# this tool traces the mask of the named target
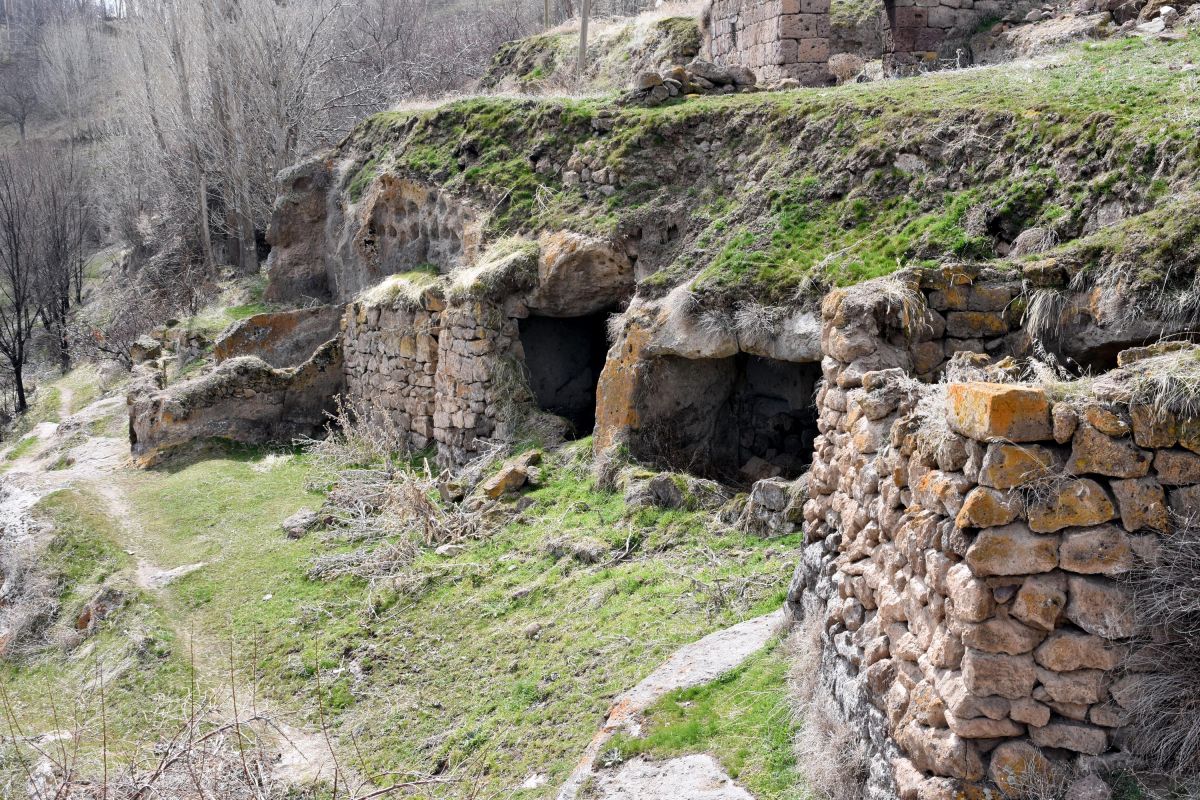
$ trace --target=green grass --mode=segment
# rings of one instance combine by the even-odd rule
[[[1168,43],[1131,38],[1075,46],[1049,63],[942,72],[905,80],[796,91],[675,99],[651,109],[608,100],[480,98],[420,111],[386,112],[363,123],[350,145],[364,158],[385,157],[389,169],[431,180],[493,208],[489,236],[563,228],[607,236],[672,212],[686,195],[691,216],[679,231],[681,238],[644,286],[651,292],[696,279],[697,293],[753,297],[760,302],[780,301],[811,280],[843,285],[882,275],[909,264],[995,260],[993,238],[1009,242],[1030,225],[1050,226],[1063,242],[1081,237],[1095,208],[1117,196],[1139,208],[1164,203],[1195,184],[1200,152],[1194,129],[1200,118],[1200,82],[1177,66],[1200,59],[1200,37]],[[621,177],[612,196],[588,195],[564,185],[556,171],[536,172],[540,158],[563,166],[574,152],[599,159]],[[901,156],[919,155],[931,169],[903,170]],[[704,135],[709,145],[706,157],[698,158],[692,146]],[[735,165],[739,179],[731,186],[717,180]],[[704,211],[722,199],[728,206],[716,215]],[[1088,165],[1087,170],[1063,170],[1064,161]],[[592,125],[602,113],[610,121],[599,130]],[[940,163],[928,154],[946,153],[951,163]],[[691,156],[669,169],[682,152]]]
[[[25,436],[16,443],[8,452],[5,457],[7,461],[15,461],[29,454],[36,446],[39,440],[37,436]]]
[[[169,588],[175,615],[201,631],[232,632],[236,642],[254,642],[260,685],[271,687],[276,701],[316,719],[318,699],[331,719],[332,734],[348,759],[363,731],[370,731],[370,746],[358,746],[366,772],[462,769],[492,789],[512,789],[535,771],[549,774],[547,788],[515,792],[517,797],[545,797],[565,777],[600,723],[611,699],[641,679],[682,644],[737,621],[779,607],[799,537],[770,541],[707,530],[699,514],[656,510],[628,513],[620,496],[596,491],[582,466],[549,466],[545,484],[528,495],[534,504],[514,522],[497,526],[452,559],[426,552],[399,578],[369,585],[357,580],[316,581],[305,577],[312,558],[347,547],[323,543],[319,534],[291,542],[279,529],[279,522],[302,505],[316,506],[320,498],[303,489],[307,457],[293,457],[265,471],[261,453],[235,451],[148,474],[134,486],[134,502],[164,568],[205,560],[209,565]],[[601,539],[617,554],[629,546],[630,558],[603,567],[548,556],[544,543],[563,534]],[[752,581],[746,603],[723,605],[715,588],[718,578],[727,586]],[[534,622],[542,627],[536,638],[525,634]],[[238,661],[245,667],[252,653],[243,652]],[[323,692],[315,690],[319,664]],[[437,796],[460,796],[448,788]]]
[[[176,652],[177,638],[161,616],[131,582],[132,559],[117,545],[121,530],[104,512],[104,503],[93,494],[65,489],[45,497],[35,508],[35,515],[53,525],[52,540],[40,563],[57,587],[58,614],[49,638],[69,637],[80,609],[103,586],[115,587],[126,595],[126,603],[81,644],[65,651],[54,645],[19,660],[0,660],[0,682],[5,698],[3,717],[5,730],[16,729],[26,736],[80,727],[78,766],[84,773],[99,774],[104,750],[113,763],[146,762],[154,757],[151,744],[175,729],[186,706],[190,676],[184,659]],[[24,783],[21,757],[31,764],[37,755],[24,747],[19,758],[7,736],[0,748],[0,782],[11,777]],[[108,737],[100,735],[103,724]],[[98,689],[102,675],[104,691]]]
[[[660,759],[695,753],[710,753],[723,765],[728,773],[760,800],[800,799],[807,797],[797,770],[793,747],[799,724],[791,711],[787,681],[790,659],[778,638],[737,667],[710,684],[671,692],[645,712],[642,736],[634,738],[622,733],[614,738],[611,745],[625,761],[639,754]]]

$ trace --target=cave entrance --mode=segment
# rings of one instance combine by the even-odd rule
[[[539,408],[569,420],[577,437],[591,435],[595,425],[597,385],[605,362],[608,347],[606,325],[609,312],[607,310],[584,316],[563,318],[540,316],[531,316],[519,321],[519,333],[531,387]]]
[[[642,424],[635,442],[635,455],[673,469],[680,469],[739,485],[775,475],[791,479],[800,476],[811,462],[817,430],[814,396],[821,375],[820,364],[787,362],[740,353],[732,357],[720,359],[692,359],[665,357],[654,360],[640,404]]]

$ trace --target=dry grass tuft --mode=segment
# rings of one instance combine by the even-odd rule
[[[865,749],[845,721],[834,697],[818,685],[822,647],[822,633],[819,614],[811,613],[793,631],[786,642],[792,666],[789,682],[791,686],[795,713],[803,721],[795,745],[798,771],[805,776],[812,795],[823,800],[861,800],[866,797],[865,786],[868,767],[868,757]]]
[[[1155,562],[1140,566],[1127,578],[1133,595],[1132,605],[1144,643],[1133,652],[1128,665],[1137,682],[1134,690],[1123,694],[1132,716],[1132,734],[1128,738],[1131,748],[1146,761],[1149,767],[1181,782],[1200,781],[1200,674],[1195,667],[1200,661],[1200,518],[1179,519],[1173,536],[1159,538]]]

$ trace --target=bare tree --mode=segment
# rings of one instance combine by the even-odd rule
[[[28,161],[18,152],[0,154],[0,354],[8,361],[16,391],[16,410],[23,413],[28,407],[23,376],[26,363],[28,345],[38,316],[36,259],[37,227],[33,205],[30,201],[37,188],[36,176]]]
[[[36,84],[37,68],[37,61],[30,53],[13,52],[12,60],[0,70],[0,119],[17,126],[23,143],[27,137],[27,124],[40,103]]]

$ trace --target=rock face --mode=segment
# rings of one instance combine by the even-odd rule
[[[217,438],[246,443],[285,442],[301,435],[319,435],[324,429],[328,413],[334,411],[334,398],[343,387],[342,346],[336,339],[323,345],[302,365],[278,370],[257,357],[247,356],[229,359],[206,375],[156,391],[130,394],[130,435],[133,455],[141,465],[153,464],[176,449],[195,440]]]
[[[220,336],[214,346],[214,357],[219,362],[242,356],[256,356],[276,368],[296,366],[306,361],[319,346],[339,336],[342,308],[333,304],[298,310],[258,314],[237,323]]]
[[[788,597],[799,617],[819,620],[824,631],[820,682],[841,701],[846,720],[873,752],[871,783],[878,796],[925,797],[976,796],[992,785],[1004,790],[1066,753],[1089,758],[1121,747],[1123,716],[1117,709],[1119,666],[1136,631],[1129,596],[1120,578],[1154,550],[1145,541],[1168,531],[1164,482],[1200,480],[1167,426],[1124,408],[1120,377],[1095,383],[1092,397],[1053,404],[1042,389],[1009,383],[975,382],[920,386],[889,366],[913,363],[890,344],[901,340],[914,349],[868,284],[853,292],[829,297],[824,305],[824,383],[818,394],[819,429],[803,515],[808,544]],[[970,294],[991,292],[986,280],[960,284],[952,273],[921,274],[912,285],[926,305],[970,306]],[[1017,339],[1009,337],[992,348],[1000,357]],[[862,436],[864,418],[881,428]]]
[[[327,301],[345,302],[388,276],[434,265],[443,273],[473,262],[478,254],[482,233],[479,211],[435,186],[388,174],[374,177],[374,162],[331,164],[326,157],[302,164],[280,174],[281,194],[274,208],[269,234],[273,249],[267,265],[269,280],[265,295],[267,300],[297,302],[305,298]],[[336,178],[335,172],[357,170]]]

